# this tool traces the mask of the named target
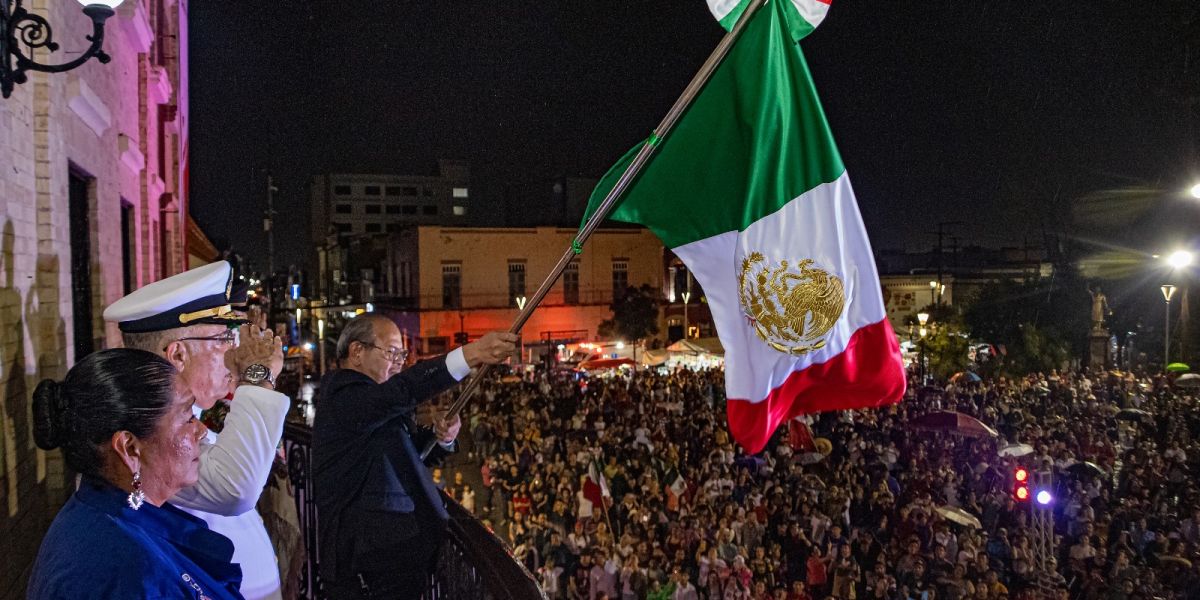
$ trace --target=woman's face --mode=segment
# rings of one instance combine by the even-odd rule
[[[181,378],[177,376],[174,388],[174,398],[164,414],[158,421],[152,434],[142,441],[139,467],[143,490],[151,500],[158,502],[166,501],[181,489],[195,484],[198,479],[200,441],[208,430],[192,413],[194,398],[190,388]]]

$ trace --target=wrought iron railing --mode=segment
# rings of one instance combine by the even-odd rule
[[[427,600],[528,600],[546,598],[533,577],[520,562],[515,560],[503,542],[454,500],[445,498],[449,515],[447,540],[440,551],[436,570],[423,597]],[[311,428],[305,424],[289,422],[285,425],[283,441],[288,463],[289,476],[293,485],[302,536],[307,552],[307,561],[300,574],[299,595],[306,600],[322,600],[326,597],[322,590],[318,564],[317,514],[311,475]]]

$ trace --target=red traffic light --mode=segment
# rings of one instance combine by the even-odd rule
[[[1023,485],[1016,488],[1015,492],[1015,496],[1017,500],[1022,501],[1027,501],[1030,496],[1029,489]]]
[[[1022,483],[1026,482],[1028,478],[1028,473],[1026,469],[1022,468],[1017,468],[1014,474],[1014,477],[1017,482]]]

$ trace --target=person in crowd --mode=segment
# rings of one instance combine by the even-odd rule
[[[434,431],[416,426],[415,405],[449,388],[479,365],[501,363],[515,351],[515,334],[493,332],[442,357],[421,362],[403,370],[408,351],[397,326],[389,318],[367,312],[347,322],[337,342],[339,368],[322,379],[313,430],[313,477],[315,498],[320,516],[319,565],[332,598],[417,598],[423,592],[443,537],[448,514],[419,453],[427,441],[437,440],[436,453],[453,452],[461,421],[457,417],[436,419]]]
[[[80,484],[45,534],[30,576],[26,597],[35,600],[70,598],[193,598],[238,599],[242,572],[232,561],[234,549],[229,539],[210,530],[204,522],[172,505],[171,499],[201,478],[201,442],[207,430],[192,413],[194,396],[173,364],[155,354],[135,349],[117,348],[92,353],[72,367],[63,381],[43,380],[33,392],[34,440],[44,450],[62,449],[67,465],[81,475]]]
[[[219,261],[146,285],[109,306],[103,313],[106,320],[117,323],[125,346],[159,354],[174,366],[195,399],[196,417],[233,392],[221,433],[208,432],[201,453],[199,480],[172,499],[172,504],[204,520],[212,530],[229,538],[234,543],[234,561],[243,566],[242,594],[249,600],[282,599],[281,584],[274,548],[255,506],[270,474],[290,400],[272,388],[283,366],[282,342],[269,331],[245,323],[229,306],[233,277],[229,262]]]

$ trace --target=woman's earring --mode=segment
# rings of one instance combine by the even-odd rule
[[[130,508],[136,511],[141,507],[145,500],[145,495],[141,488],[140,472],[135,472],[133,475],[133,479],[132,483],[134,490],[127,496],[127,503]]]

